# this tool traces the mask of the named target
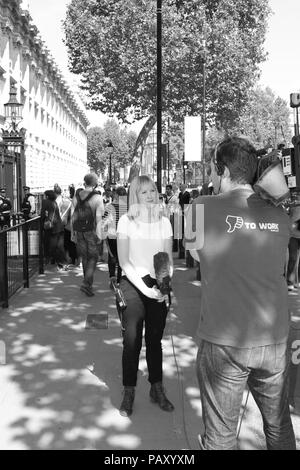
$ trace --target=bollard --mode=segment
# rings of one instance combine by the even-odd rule
[[[197,264],[196,276],[196,280],[201,281],[201,275],[200,264],[197,260],[196,264]]]
[[[178,258],[180,259],[184,259],[185,257],[185,249],[183,245],[183,239],[180,239],[178,245],[179,250],[178,251]]]
[[[186,267],[191,268],[195,267],[194,266],[194,259],[191,255],[189,250],[187,250],[186,253]]]

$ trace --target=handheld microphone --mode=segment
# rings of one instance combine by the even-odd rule
[[[170,266],[170,262],[168,253],[164,252],[159,252],[154,255],[153,259],[155,274],[158,286],[159,289],[163,296],[165,296],[166,300],[167,309],[169,309],[173,295],[172,296],[171,279],[170,273],[171,271]]]

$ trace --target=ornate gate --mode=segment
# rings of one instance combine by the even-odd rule
[[[12,207],[14,212],[20,211],[22,196],[22,187],[23,185],[22,170],[21,153],[17,152],[11,147],[4,143],[0,142],[0,187],[6,187],[6,194],[12,202]],[[19,145],[18,150],[21,149]]]

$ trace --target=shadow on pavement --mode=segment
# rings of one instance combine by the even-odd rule
[[[168,396],[175,406],[174,413],[166,413],[150,402],[144,345],[142,351],[139,366],[139,377],[133,415],[129,418],[120,417],[118,410],[121,400],[122,383],[121,370],[122,341],[119,322],[112,293],[109,289],[107,268],[105,264],[98,264],[95,279],[95,297],[86,297],[79,289],[82,276],[80,268],[58,273],[48,268],[45,275],[38,276],[32,282],[30,289],[24,290],[14,297],[8,310],[3,310],[0,319],[0,339],[6,343],[6,365],[1,367],[2,383],[0,394],[1,417],[0,424],[0,449],[31,449],[52,450],[57,449],[142,450],[187,449],[198,450],[197,434],[202,431],[201,406],[195,370],[195,361],[197,350],[195,338],[200,307],[201,286],[196,280],[196,269],[187,269],[183,260],[176,260],[173,287],[179,303],[169,314],[163,342],[164,364],[164,381]],[[250,396],[247,404],[240,435],[240,447],[244,449],[260,449],[265,447],[260,415]],[[85,329],[87,314],[100,314],[108,317],[108,329]],[[299,420],[296,429],[300,431]]]

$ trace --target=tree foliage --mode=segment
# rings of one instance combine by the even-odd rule
[[[247,102],[249,91],[258,78],[258,67],[265,57],[263,47],[267,19],[269,14],[268,0],[164,0],[162,9],[163,29],[163,108],[173,120],[181,121],[184,114],[196,115],[203,112],[203,64],[205,58],[206,72],[206,109],[208,122],[212,123],[217,119],[225,127],[232,125]],[[156,0],[72,0],[68,7],[66,19],[64,24],[71,72],[82,75],[83,87],[87,91],[90,108],[112,115],[125,122],[156,115]]]
[[[290,110],[288,103],[280,97],[277,97],[271,89],[268,87],[264,89],[258,88],[251,91],[249,102],[239,121],[239,126],[255,145],[259,148],[266,146],[270,146],[276,148],[279,143],[284,142],[289,146],[291,141],[291,133]]]
[[[220,127],[210,129],[207,138],[207,142],[208,148],[212,148],[227,135],[238,135],[247,137],[253,144],[257,148],[269,147],[276,148],[278,144],[283,142],[289,147],[291,140],[291,134],[290,109],[288,103],[278,96],[268,87],[265,88],[257,87],[249,92],[249,100],[244,110],[236,122],[232,127],[225,130]]]
[[[92,170],[99,175],[104,176],[105,170],[109,169],[110,151],[111,153],[112,164],[117,170],[121,167],[124,167],[132,161],[135,143],[137,136],[133,131],[128,132],[120,127],[115,120],[111,119],[106,122],[103,127],[91,127],[88,132],[88,163]],[[108,147],[108,142],[112,143],[113,147]]]

